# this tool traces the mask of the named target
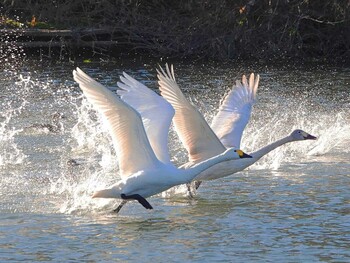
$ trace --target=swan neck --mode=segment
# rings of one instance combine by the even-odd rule
[[[288,137],[283,138],[272,143],[266,146],[251,154],[253,157],[254,158],[257,160],[259,159],[268,153],[281,146],[292,141],[293,140],[291,136],[286,136]]]

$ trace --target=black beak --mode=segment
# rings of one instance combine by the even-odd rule
[[[239,157],[242,158],[252,158],[252,156],[247,154],[243,152],[243,155]]]
[[[305,137],[303,137],[307,140],[315,140],[318,138],[312,135],[309,134]]]

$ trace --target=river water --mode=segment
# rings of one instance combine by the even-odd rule
[[[130,203],[117,215],[110,212],[117,204],[115,200],[91,200],[91,193],[118,180],[118,165],[108,132],[102,121],[82,95],[72,76],[72,71],[77,65],[113,90],[123,70],[155,90],[157,86],[155,70],[159,61],[122,60],[112,63],[46,63],[38,59],[7,60],[0,67],[0,100],[0,261],[89,262],[127,261],[150,262],[350,262],[350,68],[313,65],[275,65],[195,63],[175,62],[175,73],[184,92],[209,120],[215,115],[220,100],[242,74],[259,73],[261,78],[257,102],[243,137],[242,149],[249,152],[285,136],[295,129],[300,128],[318,137],[316,141],[293,142],[277,149],[246,170],[222,179],[203,183],[193,200],[189,199],[180,188],[170,193],[148,198],[155,210],[145,210],[137,203]],[[169,146],[174,163],[179,165],[187,161],[187,156],[175,134],[171,129]]]

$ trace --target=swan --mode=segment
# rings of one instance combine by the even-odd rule
[[[97,191],[93,194],[92,198],[113,198],[122,199],[122,202],[115,211],[118,212],[123,205],[129,200],[137,200],[145,209],[154,209],[146,198],[164,191],[176,185],[188,183],[198,174],[213,165],[226,160],[250,157],[239,150],[231,148],[220,154],[196,164],[188,169],[180,169],[176,167],[168,160],[161,161],[155,154],[149,141],[144,128],[140,114],[133,108],[123,101],[114,93],[86,74],[81,69],[77,68],[73,72],[73,77],[88,100],[103,116],[109,128],[117,155],[120,170],[121,180],[116,183],[109,188]],[[168,133],[168,128],[162,131]]]
[[[242,82],[238,81],[231,91],[226,96],[220,106],[219,111],[213,119],[212,129],[208,124],[201,113],[191,104],[187,100],[176,83],[173,67],[166,64],[166,72],[161,68],[157,70],[161,95],[172,105],[175,110],[175,115],[173,120],[176,131],[187,151],[189,156],[189,161],[180,168],[189,168],[201,161],[221,153],[227,149],[232,147],[239,148],[243,131],[250,118],[252,107],[255,101],[259,80],[259,74],[255,79],[254,74],[251,74],[248,82],[245,76],[242,77]],[[158,121],[159,112],[163,112],[166,102],[163,98],[138,81],[125,74],[121,79],[124,83],[118,82],[118,85],[122,90],[117,91],[123,100],[133,106],[141,115],[144,122],[150,128],[145,130],[149,136],[151,144],[155,139],[159,129],[162,129]],[[253,164],[265,155],[281,145],[294,141],[307,140],[313,140],[317,138],[301,130],[295,130],[288,136],[262,148],[251,154],[252,158],[239,159],[231,160],[219,163],[207,169],[196,176],[196,188],[198,188],[202,180],[213,180],[233,174],[244,169]]]
[[[159,87],[161,94],[175,109],[175,114],[173,120],[176,131],[185,147],[189,155],[189,162],[180,167],[183,168],[188,168],[193,166],[194,164],[221,152],[228,148],[240,148],[240,145],[243,132],[250,118],[252,109],[256,99],[256,95],[259,82],[259,74],[255,77],[253,73],[249,76],[249,82],[244,74],[241,82],[236,80],[236,84],[224,98],[219,108],[218,112],[214,117],[210,127],[203,116],[185,97],[181,91],[176,81],[173,66],[170,68],[166,63],[166,72],[160,66],[160,71],[157,69]],[[315,140],[316,137],[302,130],[296,129],[289,135],[258,150],[250,154],[252,158],[246,159],[226,161],[213,166],[199,174],[195,179],[197,189],[203,180],[211,180],[221,178],[243,170],[248,167],[273,150],[289,142],[307,140]],[[206,143],[207,139],[213,143],[208,147]]]

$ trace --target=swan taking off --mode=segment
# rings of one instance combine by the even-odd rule
[[[189,154],[189,162],[181,167],[191,167],[196,163],[222,152],[229,147],[239,148],[243,132],[250,118],[253,105],[254,105],[259,82],[259,74],[255,77],[253,73],[249,76],[249,82],[243,74],[242,82],[236,80],[236,84],[223,100],[216,115],[213,120],[210,128],[203,116],[184,96],[176,82],[173,67],[166,64],[166,72],[162,69],[158,71],[159,85],[161,91],[161,95],[171,103],[175,110],[175,115],[173,120],[176,131]],[[262,148],[251,154],[253,158],[245,160],[234,160],[228,161],[218,164],[203,172],[195,178],[197,182],[197,189],[201,180],[211,180],[227,176],[242,170],[253,164],[269,152],[286,143],[295,141],[306,140],[314,140],[317,138],[301,130],[295,130],[288,136]],[[209,148],[205,142],[209,137],[212,143]]]
[[[174,107],[175,113],[173,120],[176,131],[188,153],[190,161],[182,166],[182,168],[189,168],[199,162],[223,152],[230,147],[239,148],[243,131],[249,120],[251,113],[252,107],[255,102],[257,89],[259,82],[259,75],[250,74],[249,83],[245,76],[242,77],[242,82],[238,81],[231,91],[227,94],[222,103],[217,114],[214,118],[211,129],[201,113],[188,101],[181,91],[175,79],[173,67],[169,68],[166,64],[166,72],[162,69],[158,71],[159,85],[162,95],[166,100],[142,84],[125,73],[118,85],[121,89],[118,92],[123,100],[131,105],[140,112],[149,138],[153,148],[159,150],[157,156],[160,157],[165,155],[164,150],[157,146],[160,141],[161,136],[157,135],[165,128],[161,126],[164,121],[159,119],[159,112],[166,112],[169,103]],[[219,163],[200,173],[194,180],[211,180],[227,176],[242,170],[246,168],[274,149],[286,143],[294,141],[315,139],[317,138],[301,130],[296,130],[292,134],[261,149],[252,154],[252,158],[231,160]],[[167,137],[162,137],[162,146],[166,145]]]
[[[136,200],[147,209],[153,209],[146,198],[159,193],[177,185],[191,182],[193,178],[206,169],[222,161],[250,157],[239,150],[230,149],[204,161],[199,163],[188,169],[177,169],[166,157],[162,160],[157,156],[152,148],[147,136],[139,113],[133,108],[123,101],[114,93],[90,77],[78,68],[73,73],[74,79],[79,85],[87,99],[104,117],[111,133],[119,164],[121,180],[107,189],[98,191],[93,194],[93,198],[116,198],[123,199],[122,204],[115,210],[118,212],[123,204],[128,200]],[[168,133],[168,127],[164,132]]]

